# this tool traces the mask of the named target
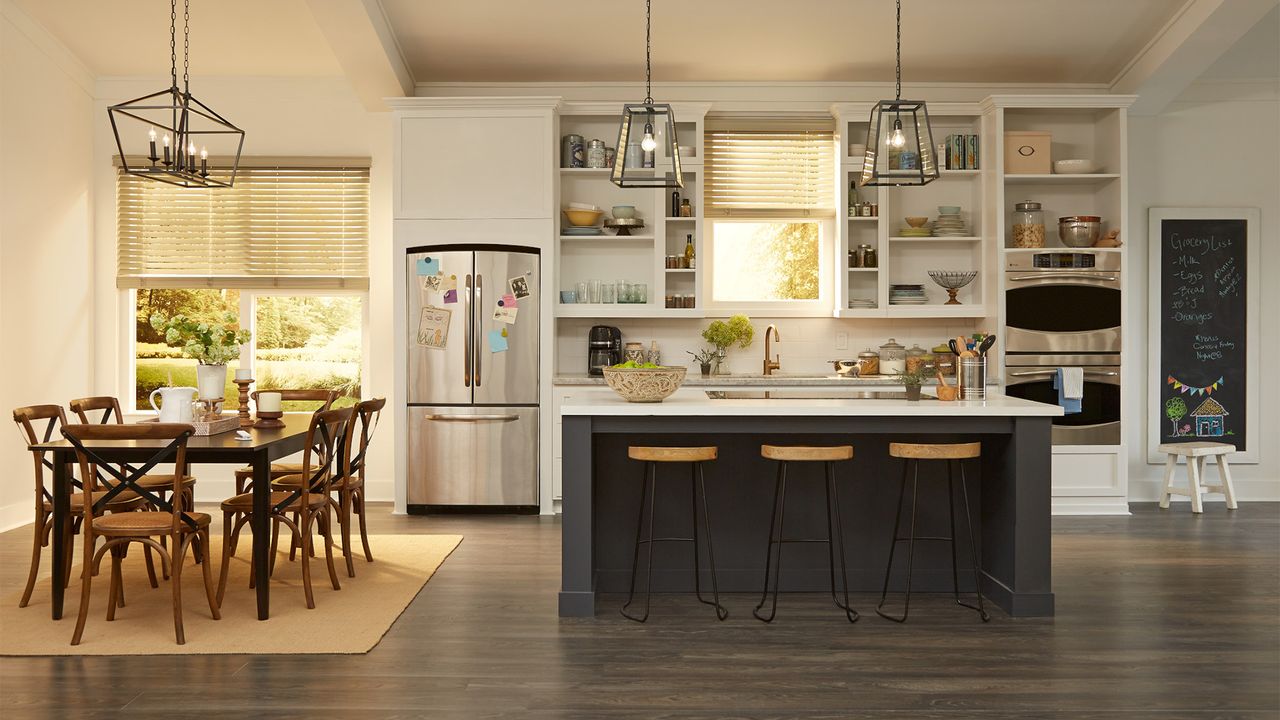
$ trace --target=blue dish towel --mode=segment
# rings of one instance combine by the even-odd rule
[[[1081,412],[1081,408],[1082,398],[1071,399],[1064,396],[1064,386],[1061,367],[1054,374],[1053,386],[1058,392],[1058,403],[1064,410],[1064,414],[1076,414]]]

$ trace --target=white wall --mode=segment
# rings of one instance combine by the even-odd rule
[[[282,77],[196,77],[192,82],[193,95],[246,131],[243,156],[334,156],[371,158],[370,199],[370,288],[365,306],[367,334],[363,394],[367,397],[390,395],[392,382],[391,268],[388,262],[391,244],[391,142],[389,113],[367,113],[345,78]],[[96,284],[92,301],[94,332],[93,392],[128,397],[133,393],[126,344],[134,322],[127,292],[115,289],[116,212],[114,203],[116,175],[111,159],[117,151],[105,113],[108,105],[152,92],[166,85],[165,77],[98,79],[92,110],[92,164],[94,193],[101,200],[94,204],[93,255]],[[394,413],[384,413],[369,459],[369,500],[392,500],[392,441]],[[200,466],[195,470],[204,488],[197,499],[217,501],[233,493],[231,466]]]
[[[92,96],[89,75],[55,40],[7,0],[0,2],[0,337],[5,338],[5,351],[0,356],[0,406],[6,410],[32,404],[59,403],[87,394],[91,387],[93,255],[91,243],[91,211],[95,191],[90,180]],[[7,469],[0,477],[0,531],[33,520],[32,459],[12,433],[0,445],[0,465]]]
[[[1280,395],[1280,378],[1270,369],[1280,350],[1280,327],[1276,319],[1280,303],[1280,185],[1280,81],[1275,74],[1280,63],[1271,63],[1271,76],[1255,76],[1256,64],[1225,66],[1235,55],[1254,59],[1258,53],[1232,52],[1158,116],[1130,118],[1130,261],[1126,281],[1140,300],[1130,304],[1128,318],[1137,340],[1126,379],[1130,400],[1129,417],[1139,419],[1126,430],[1129,452],[1129,483],[1131,500],[1156,500],[1163,467],[1147,464],[1147,366],[1147,322],[1148,272],[1147,212],[1150,207],[1257,207],[1262,211],[1258,278],[1262,281],[1261,306],[1250,311],[1263,313],[1260,336],[1262,369],[1260,387],[1250,388],[1250,402],[1273,404]],[[1259,427],[1250,428],[1251,442],[1259,449],[1259,464],[1231,466],[1238,496],[1243,500],[1280,500],[1280,452],[1273,441],[1280,436],[1280,424],[1272,407],[1263,406]],[[1273,52],[1280,41],[1280,14],[1274,12],[1241,42],[1259,41]]]

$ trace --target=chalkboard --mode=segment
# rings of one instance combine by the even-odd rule
[[[1256,354],[1257,290],[1251,267],[1256,246],[1257,212],[1227,210],[1205,216],[1208,211],[1164,210],[1159,218],[1152,210],[1151,329],[1155,337],[1147,350],[1154,356],[1149,423],[1153,444],[1210,441],[1234,445],[1238,452],[1256,456],[1249,431],[1256,426],[1258,394],[1250,392]]]

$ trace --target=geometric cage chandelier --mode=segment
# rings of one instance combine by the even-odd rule
[[[184,0],[184,30],[182,87],[178,82],[176,55],[176,0],[171,0],[171,86],[164,90],[109,107],[108,111],[123,170],[130,174],[183,187],[199,188],[232,187],[236,176],[244,139],[244,132],[194,97],[189,91],[189,0]],[[139,150],[131,154],[125,146]]]
[[[901,0],[897,0],[896,68],[895,99],[876,102],[871,111],[860,183],[865,186],[919,186],[939,178],[938,160],[934,149],[928,112],[925,101],[902,100],[901,95]]]

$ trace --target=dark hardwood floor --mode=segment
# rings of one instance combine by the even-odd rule
[[[1054,619],[1013,621],[997,611],[987,626],[945,597],[917,597],[908,625],[897,625],[874,616],[875,596],[855,596],[862,620],[850,626],[824,595],[782,596],[777,621],[767,626],[750,617],[755,596],[729,595],[730,619],[717,624],[709,608],[682,596],[657,597],[650,622],[640,626],[617,615],[618,598],[607,597],[594,620],[561,620],[555,615],[559,572],[559,523],[542,517],[396,517],[378,514],[372,528],[376,533],[459,532],[467,538],[375,649],[365,656],[216,656],[81,658],[0,658],[0,718],[121,718],[785,718],[1280,718],[1280,504],[1244,504],[1234,514],[1215,501],[1197,518],[1183,504],[1170,511],[1136,504],[1131,518],[1055,518],[1054,579],[1058,613]],[[0,585],[8,596],[25,578],[30,529],[0,534]]]

